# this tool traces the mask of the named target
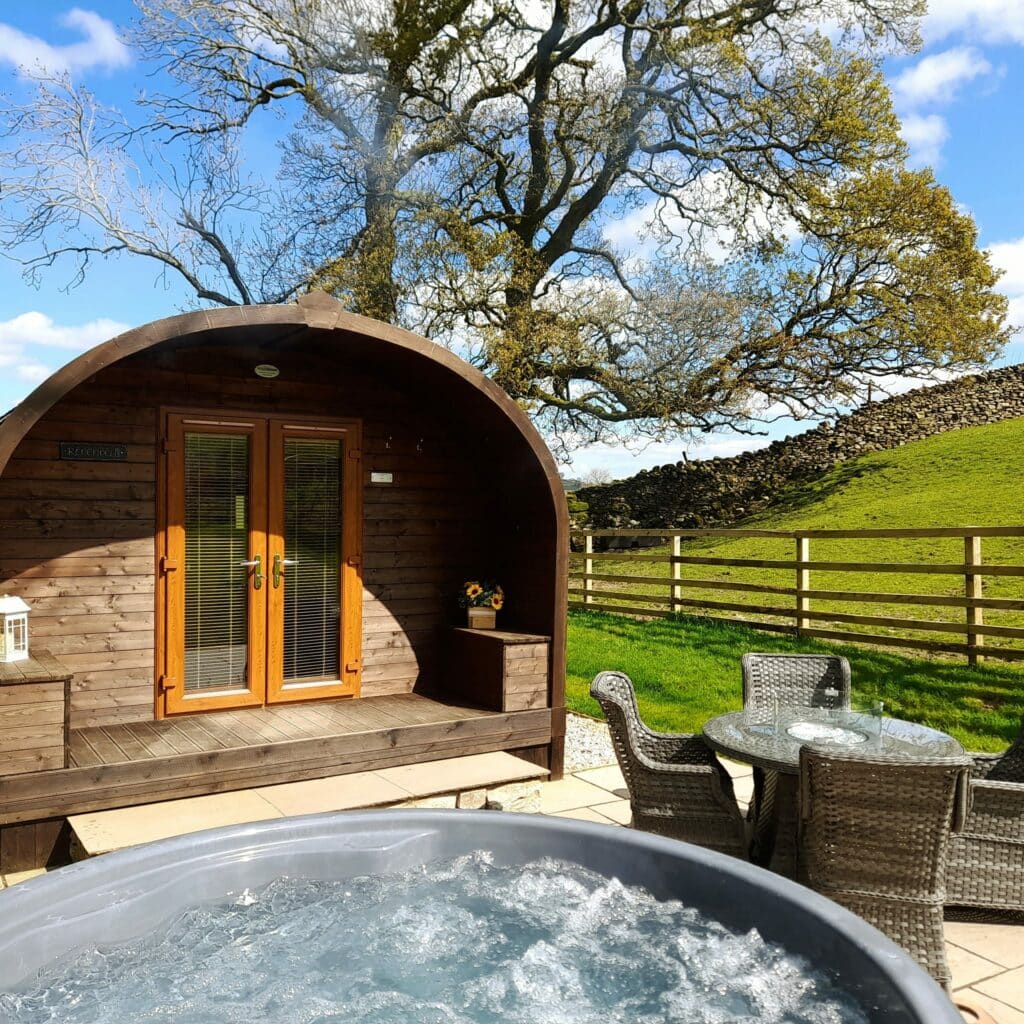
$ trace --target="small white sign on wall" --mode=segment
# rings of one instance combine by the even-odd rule
[[[393,484],[393,472],[372,471],[370,475],[370,480],[371,484]]]

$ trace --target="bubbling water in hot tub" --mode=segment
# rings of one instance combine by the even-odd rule
[[[768,1024],[866,1024],[867,1014],[822,971],[751,931],[740,935],[680,901],[664,901],[569,862],[545,859],[511,867],[497,866],[488,854],[476,853],[388,875],[364,875],[340,882],[283,879],[186,911],[144,938],[112,947],[88,950],[48,968],[12,993],[0,995],[0,1020],[7,1024],[395,1024],[720,1024],[750,1021]]]

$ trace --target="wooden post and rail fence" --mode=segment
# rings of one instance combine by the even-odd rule
[[[987,657],[1010,661],[1024,661],[1024,645],[985,646],[987,637],[1024,642],[1024,626],[986,623],[985,612],[1024,612],[1024,565],[982,563],[982,541],[987,538],[1024,538],[1024,526],[785,531],[746,529],[589,529],[572,531],[579,550],[571,552],[569,607],[645,617],[666,618],[683,612],[709,620],[820,639],[963,655],[972,666]],[[963,561],[921,562],[845,561],[814,559],[811,543],[822,540],[866,541],[898,539],[963,539]],[[816,589],[811,576],[821,573],[918,574],[959,578],[953,593],[893,593],[882,590]],[[736,558],[683,554],[683,540],[757,538],[793,543],[793,558]],[[762,569],[791,574],[792,583],[762,583],[725,579],[694,578],[691,567]],[[595,551],[597,538],[617,538],[628,543],[647,537],[669,542],[667,554],[633,550]],[[950,609],[950,617],[936,620],[869,613],[873,604]],[[1012,596],[985,596],[985,579],[998,577],[1020,578],[1020,592]],[[602,561],[667,567],[667,574],[599,572]],[[699,591],[770,595],[773,603],[757,604],[706,596]],[[935,640],[900,634],[921,632],[939,635]],[[816,602],[839,604],[844,610],[822,609]],[[843,626],[870,627],[863,631]]]

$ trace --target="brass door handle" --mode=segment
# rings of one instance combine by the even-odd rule
[[[272,569],[273,586],[276,588],[280,587],[283,574],[283,567],[297,564],[295,560],[285,559],[279,554],[275,554]]]
[[[253,588],[257,590],[261,589],[262,584],[264,577],[262,571],[262,555],[256,554],[252,560],[239,563],[241,567],[249,567],[255,569],[252,574],[253,580]]]

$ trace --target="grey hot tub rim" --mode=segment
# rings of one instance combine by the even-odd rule
[[[524,863],[545,857],[563,858],[630,885],[641,885],[660,897],[687,900],[735,930],[757,928],[764,937],[829,969],[878,1024],[962,1024],[962,1019],[938,985],[903,951],[869,924],[819,894],[753,865],[685,843],[645,833],[570,819],[464,810],[378,810],[321,814],[230,826],[146,844],[66,867],[0,892],[0,992],[26,983],[50,962],[84,947],[125,941],[150,931],[187,908],[286,876],[329,879],[390,872],[478,850],[488,850],[500,864]]]

